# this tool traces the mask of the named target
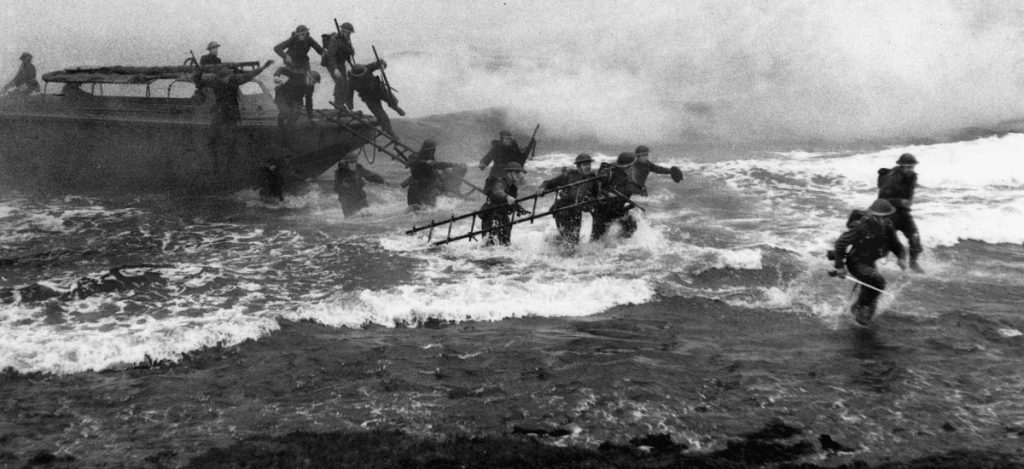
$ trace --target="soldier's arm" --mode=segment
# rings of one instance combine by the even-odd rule
[[[493,141],[490,149],[486,155],[480,160],[479,164],[479,168],[482,170],[486,168],[490,163],[494,161],[497,150],[497,145]]]
[[[659,174],[671,174],[671,168],[665,167],[660,166],[654,163],[649,163],[649,168],[651,172]]]
[[[384,178],[378,174],[370,171],[366,169],[361,165],[357,165],[356,168],[359,173],[359,175],[369,182],[380,184],[388,184]]]
[[[325,63],[326,68],[333,74],[339,67],[337,63],[337,53],[341,39],[335,34],[330,41],[326,52]]]
[[[289,58],[286,54],[286,50],[291,42],[291,38],[289,38],[274,46],[273,51],[278,55],[287,63],[291,60]]]
[[[314,39],[313,39],[311,35],[308,39],[310,41],[311,45],[311,46],[319,55],[323,56],[325,51],[323,47]]]
[[[536,142],[535,138],[531,138],[527,145],[521,152],[522,161],[524,161],[528,158],[535,147],[537,142]]]
[[[563,173],[559,175],[543,182],[541,186],[542,190],[547,190],[555,188],[564,185],[568,183],[568,173]]]
[[[857,232],[855,229],[851,229],[842,234],[834,243],[834,250],[835,254],[834,267],[837,269],[845,269],[845,260],[848,248],[853,242],[857,236]]]

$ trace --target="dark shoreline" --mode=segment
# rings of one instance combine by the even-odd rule
[[[942,383],[935,389],[916,389],[919,367],[939,366],[976,367],[979,373],[1012,373],[1013,363],[989,364],[983,352],[931,355],[921,343],[934,342],[932,328],[947,334],[951,323],[972,320],[956,312],[932,321],[883,317],[878,332],[826,328],[815,320],[770,311],[735,308],[713,300],[665,298],[650,304],[618,307],[600,315],[583,318],[530,318],[451,324],[430,321],[417,328],[334,329],[311,322],[281,322],[282,329],[258,340],[194,352],[176,363],[156,362],[121,370],[64,375],[2,373],[0,381],[0,468],[15,467],[416,467],[744,467],[767,464],[771,467],[1024,467],[1024,453],[1013,449],[1024,435],[1022,427],[958,420],[942,402],[921,393],[975,392],[968,381]],[[986,345],[1018,354],[1024,344],[1002,339]],[[956,343],[974,341],[974,327],[961,327]]]

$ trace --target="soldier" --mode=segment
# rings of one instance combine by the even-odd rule
[[[489,184],[492,179],[498,179],[505,175],[505,166],[512,161],[524,166],[532,150],[536,144],[536,140],[532,138],[524,151],[520,149],[511,132],[507,130],[502,130],[499,134],[499,140],[495,140],[491,142],[491,147],[487,154],[480,160],[479,165],[480,170],[484,170],[490,164],[494,162],[487,179]]]
[[[592,170],[592,157],[586,153],[581,153],[575,159],[576,169],[568,170],[557,176],[542,183],[541,190],[548,190],[588,179],[592,181],[560,190],[550,211],[553,211],[578,204],[598,197],[597,188],[597,180]],[[579,243],[579,237],[582,220],[582,212],[588,208],[575,208],[563,210],[553,214],[559,233],[559,241],[568,247],[573,247]]]
[[[289,138],[297,120],[302,113],[303,100],[306,90],[305,72],[285,66],[277,69],[274,74],[275,90],[275,103],[279,109],[277,120],[282,145],[287,146]]]
[[[635,166],[635,178],[639,192],[636,194],[645,197],[648,195],[645,184],[649,173],[664,174],[670,174],[674,182],[678,183],[682,181],[683,175],[680,169],[675,166],[668,168],[662,167],[654,163],[649,161],[649,151],[648,147],[644,145],[640,145],[635,150],[635,154],[637,158],[637,162]]]
[[[513,211],[523,211],[516,202],[519,186],[525,182],[525,172],[521,164],[517,162],[510,162],[504,168],[505,176],[495,180],[487,190],[487,199],[480,210],[487,210],[495,207],[499,207],[481,215],[482,228],[485,232],[485,244],[489,246],[493,245],[496,237],[501,245],[506,246],[510,244],[512,226],[510,224],[512,220]],[[500,227],[492,230],[491,227]]]
[[[631,196],[640,192],[633,175],[637,159],[635,154],[624,152],[619,154],[614,165],[603,164],[599,172],[602,190],[608,192],[614,199],[597,204],[592,208],[592,228],[591,239],[596,241],[602,237],[612,223],[618,223],[622,229],[620,236],[624,238],[631,237],[637,228],[637,222],[628,211],[635,206],[630,200]]]
[[[923,250],[917,226],[911,214],[911,208],[915,189],[917,185],[917,175],[914,169],[918,162],[912,154],[904,153],[898,159],[896,168],[879,168],[877,184],[879,189],[878,197],[886,200],[895,207],[895,214],[890,217],[895,228],[907,237],[909,248],[910,268],[914,271],[920,273],[924,272],[918,263],[918,258]]]
[[[885,257],[890,251],[897,256],[899,268],[906,270],[904,247],[899,240],[892,222],[887,217],[895,213],[896,209],[886,199],[878,199],[865,211],[854,211],[847,223],[848,230],[834,242],[834,264],[837,276],[843,277],[848,273],[857,280],[873,288],[861,286],[857,301],[850,308],[858,324],[867,326],[875,312],[878,297],[885,288],[886,282],[875,266],[876,259]]]
[[[433,139],[428,139],[423,142],[420,151],[409,160],[409,169],[412,176],[402,183],[402,187],[408,187],[407,200],[409,206],[415,211],[425,207],[432,207],[436,205],[436,200],[443,188],[441,179],[442,171],[459,167],[460,165],[453,163],[435,161],[436,143]]]
[[[214,165],[215,171],[219,172],[225,169],[223,165],[227,163],[226,158],[227,154],[234,151],[236,129],[241,117],[238,100],[240,86],[253,79],[274,63],[269,60],[256,70],[240,73],[234,73],[232,69],[226,66],[219,69],[214,80],[205,80],[200,77],[200,82],[197,86],[208,87],[212,90],[215,100],[210,128],[209,144],[211,153],[214,157]]]
[[[211,65],[218,65],[222,63],[222,62],[218,55],[220,44],[212,40],[206,47],[208,53],[200,57],[199,66]]]
[[[348,79],[347,63],[351,61],[354,55],[354,48],[351,41],[351,34],[355,33],[351,23],[346,22],[341,24],[340,31],[330,35],[326,53],[323,57],[322,64],[328,69],[335,84],[333,95],[335,105],[344,106],[348,109],[352,109],[353,104],[352,99],[348,91],[349,84]]]
[[[40,90],[40,86],[36,76],[36,68],[32,63],[33,55],[25,51],[19,58],[22,63],[14,78],[3,87],[2,94],[6,94],[9,92],[17,94],[27,95]]]
[[[367,195],[364,189],[364,180],[374,183],[388,185],[387,181],[381,176],[366,169],[358,163],[357,155],[346,155],[335,172],[334,187],[346,218],[352,216],[364,208],[368,206]]]
[[[375,117],[382,131],[394,137],[389,117],[381,105],[381,101],[385,102],[401,116],[405,116],[405,111],[399,107],[397,99],[388,87],[376,76],[372,72],[379,69],[384,70],[388,64],[382,59],[369,64],[353,64],[349,79],[350,88],[345,102],[352,102],[352,95],[357,92],[362,100]]]
[[[313,97],[312,91],[313,79],[308,73],[310,69],[310,61],[308,55],[309,48],[313,48],[319,55],[323,56],[325,52],[319,43],[310,37],[309,29],[303,25],[299,25],[289,38],[274,46],[274,52],[281,56],[285,65],[301,71],[307,72],[306,81],[309,88],[305,96],[305,103],[307,114],[312,121]]]

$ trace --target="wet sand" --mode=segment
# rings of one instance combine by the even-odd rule
[[[796,315],[731,307],[715,301],[672,298],[641,306],[619,307],[593,317],[572,320],[535,318],[453,324],[428,323],[414,328],[335,329],[309,322],[283,323],[281,331],[236,347],[203,350],[175,363],[155,363],[119,370],[61,376],[5,372],[0,379],[0,467],[183,467],[318,467],[329,461],[353,467],[676,467],[741,467],[765,463],[793,467],[960,467],[982,461],[990,467],[1022,467],[1024,428],[1016,408],[1024,339],[993,337],[980,317],[956,312],[927,320],[895,316],[881,317],[874,329],[826,328],[820,321]]]

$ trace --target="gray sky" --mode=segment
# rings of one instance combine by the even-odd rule
[[[388,74],[405,108],[414,116],[504,106],[520,119],[543,122],[546,129],[570,136],[594,135],[609,140],[678,140],[690,135],[709,135],[738,140],[769,138],[863,138],[920,136],[1022,116],[1024,3],[985,1],[637,1],[399,1],[349,2],[297,1],[105,1],[3,0],[0,68],[5,80],[15,72],[21,51],[32,51],[39,73],[77,65],[166,65],[182,63],[191,48],[200,56],[207,41],[218,40],[225,60],[276,60],[271,48],[301,23],[317,34],[333,30],[333,18],[354,23],[357,61],[370,61],[372,43],[389,61]],[[330,82],[317,95],[326,104]]]

